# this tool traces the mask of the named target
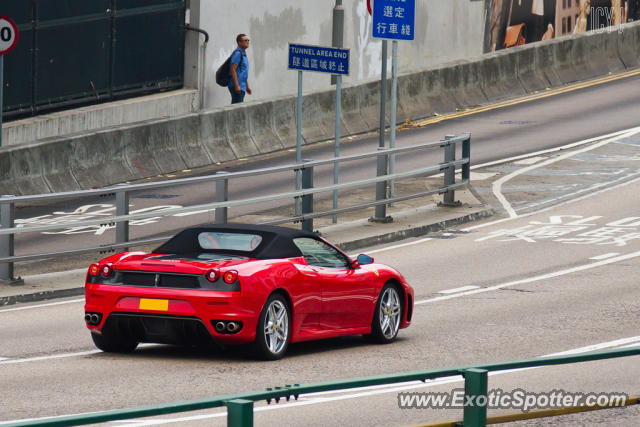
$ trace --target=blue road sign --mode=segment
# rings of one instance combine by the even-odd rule
[[[349,49],[296,44],[289,44],[288,68],[303,71],[310,71],[340,75],[349,75]]]
[[[373,20],[372,37],[376,38],[394,40],[414,40],[415,18],[415,0],[374,0],[372,14]]]

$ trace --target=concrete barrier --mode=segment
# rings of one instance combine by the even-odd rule
[[[101,187],[108,183],[114,183],[128,181],[142,176],[136,171],[132,170],[126,156],[126,147],[122,142],[122,132],[118,131],[113,132],[104,131],[71,139],[71,150],[68,154],[70,159],[72,173],[78,183],[82,183],[83,188]]]
[[[363,100],[363,86],[361,85],[344,87],[342,95],[342,118],[344,125],[342,134],[354,135],[370,131],[379,127],[379,117],[377,121],[372,117],[368,118],[362,113]]]
[[[32,194],[95,187],[243,158],[294,147],[296,142],[296,97],[290,96],[264,102],[257,102],[132,124],[116,128],[0,148],[0,194]],[[633,68],[640,67],[640,23],[625,24],[621,31],[581,34],[523,46],[487,55],[471,60],[453,62],[420,72],[399,75],[397,122],[440,114],[485,104]],[[351,135],[379,129],[380,81],[370,81],[354,86],[344,86],[342,94],[342,135]],[[305,95],[303,105],[303,144],[333,139],[335,120],[335,92],[334,88]],[[39,121],[33,129],[22,129],[24,135],[50,133],[61,126],[54,114]],[[119,114],[112,104],[107,114]],[[140,103],[133,103],[127,108],[138,108]],[[95,121],[113,119],[93,117]],[[387,97],[391,90],[390,81],[387,87]]]
[[[544,62],[547,57],[543,54],[545,43],[540,43],[533,48],[529,49],[517,48],[513,54],[517,61],[517,77],[527,93],[532,93],[544,90],[547,88],[561,84],[559,80],[553,85],[544,71]]]
[[[284,148],[296,147],[296,136],[297,132],[296,115],[295,108],[296,110],[295,98],[289,97],[275,99],[272,103],[273,124],[275,133],[277,134]]]
[[[640,25],[627,24],[623,26],[621,35],[618,39],[618,52],[622,61],[626,68],[633,68],[640,67]]]
[[[182,159],[186,162],[186,167],[190,169],[205,166],[214,163],[214,159],[209,154],[201,142],[199,129],[201,121],[197,114],[190,114],[173,121],[172,122],[175,128],[175,132],[178,150]]]
[[[227,161],[233,160],[238,158],[227,138],[226,121],[226,115],[224,111],[218,110],[206,111],[199,115],[200,120],[199,133],[199,139],[205,151],[207,152],[213,163],[221,163]]]
[[[360,111],[364,121],[369,125],[369,130],[378,129],[380,128],[380,81],[372,81],[358,86],[361,88],[358,92],[360,103]]]
[[[302,128],[302,135],[306,143],[311,143],[329,139],[335,132],[335,96],[334,91],[326,91],[324,92],[315,92],[303,97]]]
[[[270,153],[275,151],[282,150],[284,146],[279,136],[275,131],[274,116],[273,110],[274,106],[274,102],[268,101],[257,104],[246,109],[249,116],[249,132],[260,153]]]
[[[485,95],[491,102],[501,101],[508,98],[523,96],[527,93],[525,89],[518,78],[518,52],[501,51],[489,55],[480,63],[475,63],[480,77],[480,84]]]
[[[237,105],[228,109],[224,115],[224,125],[228,142],[237,158],[246,158],[260,154],[260,151],[254,141],[249,131],[249,111],[250,107],[245,108],[243,105]]]
[[[442,70],[441,76],[442,82],[442,90],[450,95],[455,101],[458,109],[470,108],[481,105],[486,104],[488,100],[482,89],[480,80],[482,71],[480,65],[474,61],[457,61]]]

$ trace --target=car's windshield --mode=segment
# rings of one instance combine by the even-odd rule
[[[224,250],[243,251],[248,252],[252,251],[258,247],[262,241],[262,236],[255,234],[220,232],[207,231],[198,234],[198,243],[201,248],[205,250]]]

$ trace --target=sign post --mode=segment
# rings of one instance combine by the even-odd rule
[[[3,77],[4,59],[4,54],[8,53],[14,48],[17,43],[18,37],[18,30],[14,21],[8,17],[0,14],[0,147],[2,147],[2,127],[3,97],[4,81]]]
[[[340,134],[341,100],[341,84],[343,75],[349,75],[349,49],[296,44],[289,43],[288,69],[298,70],[298,87],[297,112],[296,163],[302,163],[301,149],[302,107],[302,79],[303,71],[308,71],[332,74],[336,76],[336,115],[334,149],[334,156],[339,157],[340,150],[339,146]],[[338,184],[339,167],[338,163],[334,163],[334,184]],[[296,190],[301,190],[301,175],[299,170],[296,175]],[[333,204],[335,210],[338,206],[338,191],[334,189]],[[295,205],[296,215],[300,215],[300,199],[298,198]],[[334,217],[334,223],[338,218]]]
[[[396,130],[397,97],[398,49],[398,40],[409,41],[414,40],[415,18],[415,0],[374,0],[372,8],[372,37],[375,38],[383,39],[383,44],[387,40],[392,40],[392,76],[390,122],[390,148],[395,148]],[[395,173],[395,155],[391,154],[389,164],[389,174]],[[395,190],[393,181],[390,182],[390,198],[394,197]]]

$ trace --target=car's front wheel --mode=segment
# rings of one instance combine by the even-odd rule
[[[377,302],[372,324],[371,336],[370,337],[373,341],[381,343],[390,343],[396,339],[402,319],[402,300],[397,288],[391,284],[386,284],[381,291]]]
[[[289,343],[290,337],[290,311],[288,303],[282,295],[278,294],[273,294],[267,300],[262,310],[258,323],[254,344],[257,356],[266,360],[276,360],[282,358],[285,353]]]
[[[122,337],[116,335],[103,332],[103,334],[93,333],[92,331],[91,336],[93,341],[97,348],[105,352],[120,353],[129,353],[135,350],[139,342]]]

